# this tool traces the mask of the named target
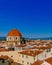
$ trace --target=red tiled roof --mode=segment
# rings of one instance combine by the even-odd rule
[[[0,48],[0,52],[9,51],[9,50],[4,48]]]
[[[52,57],[49,58],[45,60],[45,61],[52,65]]]
[[[29,50],[25,50],[27,51],[18,52],[21,54],[32,56],[35,56],[41,53],[43,51],[35,50],[36,51]]]
[[[31,65],[40,65],[44,62],[42,61],[38,60]]]
[[[17,47],[25,47],[27,45],[25,44],[19,44],[21,45],[17,45]]]
[[[30,49],[32,49],[36,48],[39,49],[43,49],[44,50],[45,49],[52,48],[52,46],[37,46],[39,47],[35,46]]]
[[[7,36],[22,36],[20,32],[18,30],[14,29],[10,31]]]

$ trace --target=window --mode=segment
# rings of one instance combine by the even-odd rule
[[[51,52],[51,49],[47,49],[47,52]]]
[[[39,44],[36,45],[39,46]]]
[[[24,61],[21,62],[24,63]]]
[[[11,41],[11,36],[10,39]]]
[[[48,53],[48,48],[47,51]]]
[[[27,62],[27,65],[29,65],[29,62]]]
[[[24,56],[25,55],[22,55],[22,59]]]
[[[17,41],[17,36],[16,39]]]
[[[49,52],[51,52],[51,49],[49,49]]]
[[[35,61],[35,56],[34,59]]]
[[[29,64],[32,65],[32,63]]]
[[[5,60],[2,60],[2,63],[5,63]]]
[[[13,57],[12,55],[11,57]]]
[[[46,53],[45,56],[46,58]]]
[[[17,45],[17,42],[14,43]]]
[[[28,58],[28,56],[25,57]]]
[[[19,56],[20,58],[20,55]]]

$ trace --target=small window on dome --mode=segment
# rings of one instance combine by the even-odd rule
[[[10,39],[11,41],[11,36]]]
[[[16,39],[17,41],[17,36]]]

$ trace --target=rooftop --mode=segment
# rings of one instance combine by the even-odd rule
[[[36,50],[26,50],[18,53],[22,54],[31,56],[35,56],[41,53],[43,51],[41,50],[42,51]]]

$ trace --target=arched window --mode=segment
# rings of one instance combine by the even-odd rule
[[[10,39],[11,41],[11,36]]]
[[[16,41],[18,39],[16,36]]]

